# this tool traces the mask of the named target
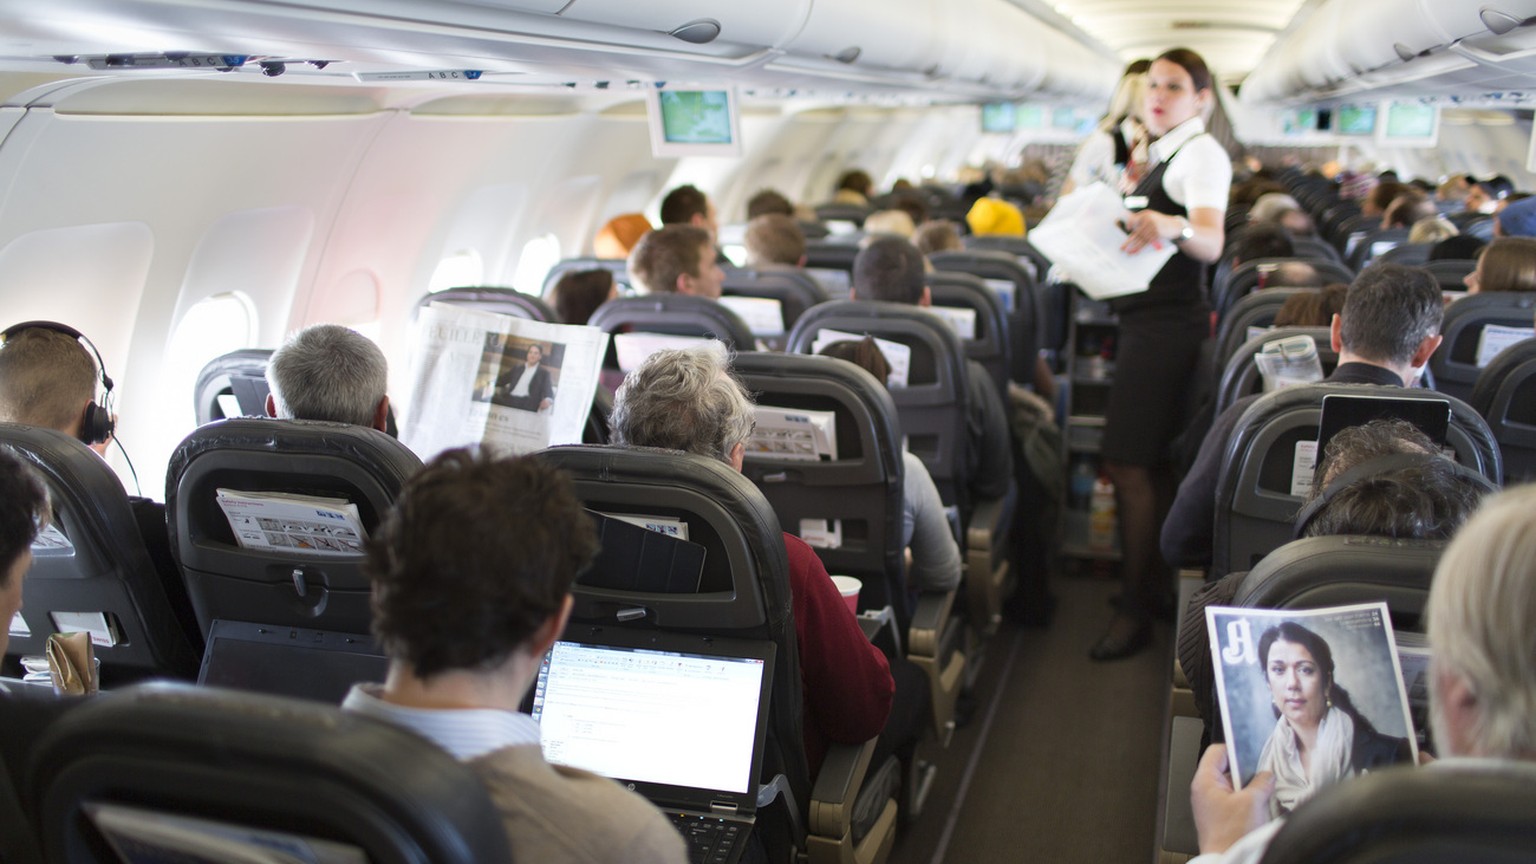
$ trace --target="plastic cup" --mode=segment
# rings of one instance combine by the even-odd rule
[[[843,575],[833,575],[831,578],[851,612],[857,617],[858,611],[858,599],[862,586],[862,581],[854,577]]]

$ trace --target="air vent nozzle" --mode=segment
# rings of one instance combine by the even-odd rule
[[[680,40],[693,44],[706,44],[711,42],[719,36],[722,28],[718,21],[711,19],[701,19],[681,25],[668,34]]]

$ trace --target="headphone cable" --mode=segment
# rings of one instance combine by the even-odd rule
[[[137,496],[142,498],[142,487],[132,460],[118,436],[113,435],[112,440],[117,446],[129,469],[135,485]]]

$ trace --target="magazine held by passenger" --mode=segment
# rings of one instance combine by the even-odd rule
[[[595,327],[541,322],[435,302],[420,311],[412,358],[411,384],[400,439],[424,460],[453,447],[485,442],[511,453],[529,453],[552,445],[580,443],[596,391],[609,336]]]
[[[1206,614],[1222,720],[1234,784],[1241,789],[1260,771],[1271,771],[1276,779],[1270,815],[1283,816],[1326,785],[1396,763],[1417,764],[1417,749],[1392,628],[1385,602],[1305,610],[1207,607]]]

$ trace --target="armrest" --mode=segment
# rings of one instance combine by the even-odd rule
[[[840,838],[850,835],[854,805],[873,756],[877,738],[872,738],[860,745],[835,744],[830,747],[819,771],[812,790],[809,814],[809,834]]]
[[[966,546],[968,550],[981,550],[990,549],[1007,535],[1007,528],[1012,518],[1014,502],[1013,495],[999,498],[975,501],[967,531]]]
[[[1198,854],[1198,840],[1190,799],[1190,788],[1200,756],[1200,742],[1204,726],[1198,719],[1177,716],[1171,721],[1165,796],[1165,809],[1162,830],[1162,851],[1193,855]]]
[[[908,645],[911,653],[934,657],[938,651],[943,630],[949,620],[955,597],[955,590],[945,592],[925,591],[920,593],[914,608],[908,632]]]

